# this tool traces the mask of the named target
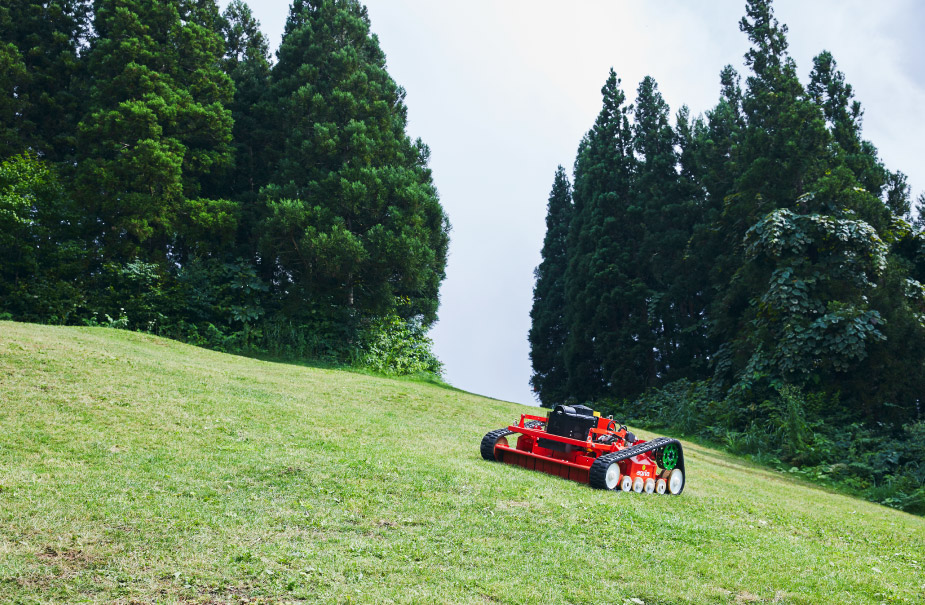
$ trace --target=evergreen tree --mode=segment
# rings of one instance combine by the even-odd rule
[[[889,376],[900,366],[919,375],[920,360],[914,361],[915,371],[899,361],[904,355],[883,354],[884,350],[898,351],[922,342],[921,322],[913,319],[916,293],[910,298],[898,277],[904,261],[892,254],[885,242],[903,239],[890,215],[902,209],[902,199],[908,198],[901,175],[889,175],[885,202],[859,185],[858,178],[870,178],[877,159],[861,143],[857,104],[848,105],[850,89],[828,61],[818,60],[813,92],[806,94],[796,78],[794,62],[786,55],[786,28],[774,21],[769,1],[752,0],[741,26],[754,43],[746,58],[753,70],[743,102],[747,122],[740,151],[744,169],[725,205],[717,228],[724,233],[731,252],[718,256],[718,285],[723,294],[710,309],[714,327],[725,346],[717,357],[720,376],[731,370],[739,384],[748,386],[755,376],[768,376],[810,388],[810,384],[825,385],[822,390],[847,393],[846,404],[869,417],[884,412],[871,394],[853,381],[867,367]],[[878,385],[881,395],[887,390],[906,402],[911,391],[907,380],[900,388]],[[838,137],[855,152],[868,155],[868,159],[845,152]]]
[[[255,201],[259,190],[269,183],[271,158],[278,158],[271,145],[272,119],[273,113],[267,95],[270,78],[270,65],[269,44],[250,8],[241,0],[232,0],[223,13],[223,28],[225,43],[224,70],[231,78],[235,86],[234,98],[231,108],[234,124],[233,137],[235,149],[235,159],[234,168],[226,179],[222,179],[225,194],[240,200]]]
[[[653,78],[647,76],[640,84],[634,106],[633,147],[638,161],[632,194],[632,209],[639,208],[639,220],[645,230],[636,248],[637,255],[632,264],[638,274],[639,284],[645,288],[648,331],[639,337],[639,352],[646,356],[644,386],[653,386],[681,359],[675,359],[682,322],[676,288],[672,288],[689,235],[688,219],[680,197],[680,184],[677,170],[678,158],[675,148],[676,136],[669,123],[669,107],[662,97]]]
[[[770,0],[749,0],[746,9],[747,16],[740,21],[740,30],[747,34],[753,46],[745,55],[746,64],[753,70],[747,81],[747,94],[742,101],[746,127],[741,148],[743,169],[735,187],[738,194],[732,209],[741,221],[739,234],[756,222],[757,218],[776,208],[789,206],[805,192],[806,183],[822,175],[827,158],[828,134],[818,107],[807,99],[796,73],[796,65],[787,52],[786,28],[774,18]]]
[[[631,217],[629,208],[634,163],[628,105],[616,74],[612,69],[602,90],[603,106],[592,128],[580,146],[575,170],[574,209],[568,236],[569,261],[566,276],[566,322],[569,330],[564,355],[568,378],[568,393],[580,400],[588,400],[608,394],[619,396],[639,391],[644,381],[646,356],[639,355],[638,338],[647,331],[646,293],[631,272],[636,253],[633,246],[640,238],[639,216]]]
[[[717,200],[710,197],[703,183],[703,146],[708,128],[702,117],[691,120],[687,106],[677,112],[675,130],[679,164],[677,224],[686,228],[687,240],[673,242],[677,247],[672,250],[675,258],[669,298],[678,322],[674,341],[675,351],[666,374],[667,381],[683,376],[692,379],[706,378],[709,367],[709,355],[716,349],[709,341],[708,310],[713,293],[710,287],[710,271],[715,254],[707,244],[717,241],[712,232],[712,222],[718,214]]]
[[[908,183],[908,177],[901,171],[887,172],[887,179],[885,201],[886,205],[895,216],[905,218],[909,218],[912,206],[911,197],[911,187]]]
[[[0,41],[0,89],[3,93],[0,97],[0,159],[7,158],[26,149],[27,145],[22,136],[18,117],[23,113],[23,99],[19,92],[26,77],[26,69],[23,63],[21,55],[15,45]],[[0,27],[4,30],[10,27],[7,9],[0,7]]]
[[[836,147],[834,152],[852,171],[862,187],[877,197],[882,197],[896,216],[906,216],[910,208],[909,193],[905,175],[900,172],[890,173],[879,159],[877,149],[871,142],[863,139],[861,133],[863,113],[861,103],[854,98],[853,87],[846,82],[844,74],[838,70],[834,57],[826,50],[815,57],[807,92],[815,103],[821,107]]]
[[[915,215],[912,222],[913,226],[921,231],[925,230],[925,193],[921,193],[916,200],[915,209]]]
[[[739,157],[739,147],[745,123],[742,106],[743,94],[740,85],[740,77],[731,65],[727,65],[720,74],[721,96],[716,107],[707,113],[706,129],[701,132],[698,142],[698,169],[702,174],[701,180],[708,197],[709,213],[714,214],[722,211],[724,198],[733,192],[735,182],[741,172],[741,163]]]
[[[134,0],[95,0],[94,37],[88,54],[88,68],[92,83],[89,108],[80,125],[82,159],[78,167],[79,195],[93,212],[99,225],[104,257],[123,262],[139,255],[152,260],[164,259],[169,251],[181,255],[191,252],[207,233],[226,239],[233,233],[236,210],[225,202],[198,199],[203,178],[230,167],[232,117],[225,107],[231,100],[233,85],[219,67],[224,45],[212,27],[212,0],[203,2]]]
[[[567,249],[567,240],[572,211],[571,187],[564,169],[560,165],[557,170],[547,206],[546,233],[541,254],[542,261],[535,271],[536,282],[533,293],[532,322],[529,334],[530,350],[533,373],[530,382],[545,408],[568,399],[567,376],[563,356],[563,351],[568,330],[565,321],[565,279],[568,260]]]
[[[832,132],[834,141],[847,153],[857,153],[861,151],[861,143],[860,130],[863,113],[860,102],[855,99],[852,85],[846,83],[844,74],[837,69],[837,63],[830,52],[824,51],[813,58],[813,69],[810,74],[810,81],[807,87],[808,94],[822,109],[828,125]],[[880,193],[875,188],[874,193]]]
[[[716,227],[722,240],[712,273],[714,290],[720,294],[713,300],[710,314],[713,338],[724,345],[716,356],[718,375],[728,377],[725,371],[732,368],[741,369],[751,355],[752,347],[748,342],[753,297],[765,284],[750,279],[761,279],[741,272],[746,263],[743,244],[746,231],[767,214],[779,208],[789,208],[807,191],[807,187],[825,173],[829,156],[829,136],[820,108],[808,100],[796,74],[796,65],[787,52],[786,27],[775,20],[770,0],[749,0],[740,27],[753,44],[745,56],[746,63],[752,70],[742,102],[745,123],[736,152],[740,170],[731,191],[723,200],[723,210]]]
[[[88,0],[8,0],[0,10],[0,82],[6,90],[14,90],[18,106],[15,113],[3,117],[3,124],[11,127],[10,138],[4,140],[14,153],[29,149],[39,157],[56,162],[73,161],[76,143],[76,125],[82,110],[84,91],[84,64],[78,54],[88,33],[89,9]],[[15,88],[7,88],[13,79]],[[0,113],[5,109],[0,101]]]
[[[449,229],[428,168],[429,150],[420,140],[412,142],[405,133],[407,118],[403,91],[387,74],[384,55],[371,29],[366,9],[357,0],[294,0],[278,56],[272,75],[274,102],[279,108],[275,143],[284,153],[265,193],[267,218],[263,226],[263,256],[275,263],[276,281],[288,313],[298,315],[320,314],[341,323],[360,317],[396,313],[405,318],[420,317],[427,325],[436,319],[439,285],[444,276]]]

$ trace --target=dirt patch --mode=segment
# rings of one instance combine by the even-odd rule
[[[39,559],[44,561],[57,563],[63,565],[75,567],[87,567],[95,562],[93,558],[87,555],[80,549],[63,549],[59,550],[51,546],[46,546],[38,555]]]

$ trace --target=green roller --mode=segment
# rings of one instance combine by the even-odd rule
[[[663,469],[667,470],[671,470],[676,467],[679,458],[678,445],[674,443],[670,443],[663,448],[658,454],[657,464]]]

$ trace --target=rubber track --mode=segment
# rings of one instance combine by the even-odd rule
[[[507,429],[497,429],[488,433],[483,437],[480,448],[481,454],[484,459],[490,461],[497,461],[494,455],[494,449],[497,442],[501,437],[503,437],[514,434],[513,432]]]
[[[605,489],[604,477],[610,464],[628,459],[640,454],[659,449],[672,443],[678,444],[679,450],[679,459],[675,468],[681,469],[684,476],[686,486],[686,473],[684,467],[683,447],[677,439],[658,437],[644,443],[627,448],[620,451],[599,456],[592,465],[589,472],[589,484],[593,487],[600,489]],[[683,492],[684,484],[678,494]]]

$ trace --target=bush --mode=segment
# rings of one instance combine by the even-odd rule
[[[633,402],[602,400],[595,405],[605,414],[612,414],[621,422],[652,428],[660,428],[703,439],[736,454],[746,455],[755,461],[795,473],[807,479],[823,483],[883,504],[918,514],[925,514],[925,421],[918,421],[897,430],[890,424],[869,424],[846,416],[837,394],[808,393],[797,387],[760,376],[738,383],[723,396],[709,381],[693,382],[684,379],[648,391]]]
[[[419,319],[404,320],[396,316],[392,315],[370,321],[361,332],[357,349],[353,360],[354,364],[386,374],[395,375],[410,375],[423,373],[442,376],[443,365],[432,352],[432,340],[427,337],[425,329]]]

